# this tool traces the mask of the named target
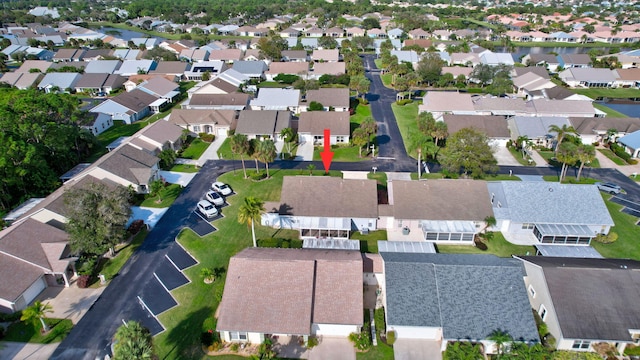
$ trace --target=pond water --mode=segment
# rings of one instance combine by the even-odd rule
[[[141,38],[150,37],[149,35],[143,33],[130,30],[116,28],[108,27],[101,27],[96,30],[105,34],[114,36],[114,37],[128,41],[134,38]],[[160,37],[154,36],[150,36],[156,38],[162,41],[167,40]]]
[[[611,101],[604,103],[599,101],[598,103],[602,104],[610,108],[626,115],[630,117],[640,117],[640,102],[627,101],[623,101],[615,100],[616,101]]]
[[[530,54],[546,54],[550,53],[563,54],[586,54],[592,49],[602,50],[606,53],[612,48],[604,47],[596,47],[598,48],[590,47],[515,47],[515,51],[509,53],[513,54],[512,55],[515,61],[519,62],[521,58],[525,55]],[[494,52],[510,52],[504,47],[496,47]],[[619,48],[620,51],[625,51],[630,49],[623,48]]]

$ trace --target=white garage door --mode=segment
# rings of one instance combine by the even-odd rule
[[[322,335],[327,336],[347,336],[351,333],[358,332],[358,327],[355,325],[348,325],[326,324],[313,324],[312,329],[312,333],[318,336]]]
[[[26,303],[27,304],[32,303],[30,302],[45,289],[46,285],[45,280],[44,282],[44,277],[41,277],[33,283],[23,294],[24,299]]]
[[[225,128],[217,128],[217,132],[216,136],[220,138],[226,138],[228,133],[227,129]]]

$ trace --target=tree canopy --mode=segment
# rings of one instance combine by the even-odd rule
[[[493,155],[493,151],[488,142],[488,138],[484,133],[472,128],[463,128],[448,138],[446,146],[438,153],[438,158],[444,169],[448,171],[457,173],[462,170],[465,175],[470,173],[472,177],[480,177],[487,173],[493,172],[497,171],[497,162]]]
[[[90,124],[91,114],[78,110],[78,100],[68,94],[45,94],[35,90],[0,89],[0,209],[8,209],[26,198],[47,195],[59,185],[58,177],[77,164],[89,154],[95,143],[95,137],[80,126]]]
[[[153,359],[154,355],[152,339],[150,332],[137,321],[128,321],[117,329],[115,336],[114,349],[114,360],[130,360]]]

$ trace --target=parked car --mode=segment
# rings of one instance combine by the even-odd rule
[[[607,192],[613,195],[618,194],[622,191],[621,187],[619,185],[612,183],[604,183],[596,182],[595,184],[601,192],[602,191]]]
[[[214,205],[216,206],[220,206],[224,205],[224,198],[218,192],[211,190],[206,193],[205,198]]]
[[[214,182],[211,187],[214,191],[221,193],[223,195],[230,195],[232,192],[231,188],[227,185],[225,183],[219,182]]]
[[[211,218],[217,216],[218,212],[216,208],[213,204],[206,200],[202,200],[198,202],[197,207],[200,212],[208,218]]]

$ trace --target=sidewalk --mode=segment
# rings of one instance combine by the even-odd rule
[[[228,136],[216,136],[215,139],[203,153],[197,161],[197,166],[203,166],[207,160],[215,160],[219,159],[217,152],[218,150],[224,142]]]
[[[8,342],[0,341],[0,359],[33,360],[45,360],[49,359],[60,343],[46,344],[36,344],[28,343]]]

